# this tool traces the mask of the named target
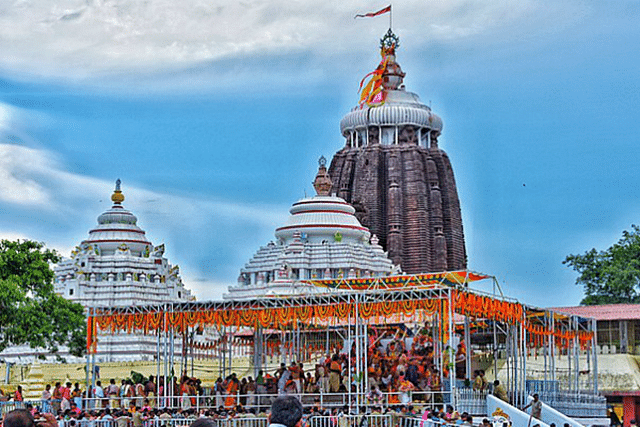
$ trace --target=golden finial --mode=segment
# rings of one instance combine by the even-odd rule
[[[117,178],[115,190],[111,197],[111,200],[116,204],[121,204],[125,199],[125,197],[122,193],[120,185],[121,185],[121,180]]]

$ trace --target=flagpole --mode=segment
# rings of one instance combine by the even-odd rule
[[[392,8],[391,6],[393,5],[390,5],[389,15],[390,17],[390,25],[389,27],[392,31]]]

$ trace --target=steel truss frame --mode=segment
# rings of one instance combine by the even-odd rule
[[[355,371],[364,373],[364,378],[357,382],[357,397],[366,394],[367,370],[368,327],[378,324],[373,318],[361,318],[359,310],[360,304],[412,301],[439,300],[445,303],[441,310],[430,313],[434,338],[452,337],[455,329],[454,309],[453,292],[464,292],[498,301],[522,305],[524,318],[518,322],[493,321],[494,357],[497,361],[499,334],[503,337],[506,365],[507,384],[516,403],[526,403],[527,377],[528,330],[543,337],[544,372],[543,392],[549,392],[547,385],[556,381],[556,357],[562,350],[558,345],[558,337],[564,337],[569,371],[569,393],[582,393],[579,381],[580,370],[579,359],[581,345],[588,348],[587,359],[589,370],[593,372],[593,388],[587,392],[598,393],[597,379],[596,326],[595,320],[526,305],[510,298],[468,288],[469,281],[492,279],[495,288],[499,286],[495,277],[470,273],[465,274],[460,281],[444,272],[434,275],[396,276],[368,279],[368,289],[363,289],[358,279],[338,279],[333,281],[321,280],[324,290],[304,295],[273,297],[261,297],[256,299],[169,303],[154,305],[119,307],[94,307],[88,309],[89,323],[94,317],[114,315],[136,315],[154,313],[188,313],[214,311],[262,310],[346,304],[353,307],[349,312],[349,316],[326,324],[343,328],[343,335],[353,342],[357,351]],[[173,371],[175,362],[174,337],[182,332],[166,327],[158,330],[157,373],[167,375]],[[442,377],[446,366],[455,366],[454,352],[445,350],[446,343],[434,341],[435,356]],[[263,359],[259,354],[263,346],[263,328],[255,326],[253,365],[256,372],[262,367]],[[231,371],[231,346],[226,342],[222,361],[224,372]],[[295,321],[295,342],[300,345],[300,334],[307,326],[318,325],[313,319],[306,324]],[[469,317],[464,315],[464,341],[470,344]],[[449,391],[455,404],[456,381],[450,380]],[[228,334],[247,326],[220,326]],[[467,378],[470,378],[471,354],[466,351]],[[317,281],[300,281],[293,285],[318,285]],[[88,331],[93,340],[97,332],[95,326]],[[588,342],[580,338],[580,332],[590,335]],[[95,363],[95,353],[92,363],[89,350],[86,364]],[[474,280],[468,280],[470,274],[476,275]],[[285,329],[274,324],[273,329]],[[294,352],[300,355],[300,347]]]

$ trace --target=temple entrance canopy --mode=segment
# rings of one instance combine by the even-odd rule
[[[185,337],[198,329],[213,328],[241,336],[254,348],[252,366],[256,371],[265,365],[266,350],[263,332],[268,330],[291,334],[298,346],[294,360],[303,360],[310,353],[302,351],[300,333],[322,330],[342,330],[355,353],[353,371],[365,373],[357,386],[356,394],[365,393],[370,327],[384,325],[428,324],[434,348],[434,361],[452,397],[460,383],[453,380],[456,362],[453,349],[456,341],[451,338],[456,336],[469,346],[481,336],[493,338],[490,349],[498,373],[497,359],[503,359],[501,382],[506,383],[515,403],[524,403],[531,386],[530,373],[527,369],[527,356],[542,354],[544,358],[544,379],[533,385],[539,393],[558,380],[554,355],[567,355],[569,362],[568,378],[562,377],[566,392],[589,392],[597,395],[597,362],[595,350],[595,322],[590,319],[556,313],[550,310],[536,308],[508,298],[471,289],[470,285],[480,280],[497,282],[491,276],[464,271],[453,272],[373,278],[303,281],[305,285],[313,285],[326,291],[312,294],[282,297],[265,297],[249,300],[229,301],[189,302],[119,308],[91,308],[88,317],[88,353],[95,353],[99,344],[96,339],[97,333],[140,332],[158,337],[158,371],[164,353],[159,348],[176,337]],[[471,379],[470,351],[466,352],[466,378]],[[579,366],[580,355],[587,356],[587,369]],[[328,356],[332,349],[328,346],[315,351]],[[165,373],[171,371],[164,360]]]

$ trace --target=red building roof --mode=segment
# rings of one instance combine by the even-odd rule
[[[568,307],[558,307],[550,309],[558,312],[590,318],[598,320],[640,320],[640,304],[611,304],[607,305],[580,306]]]

